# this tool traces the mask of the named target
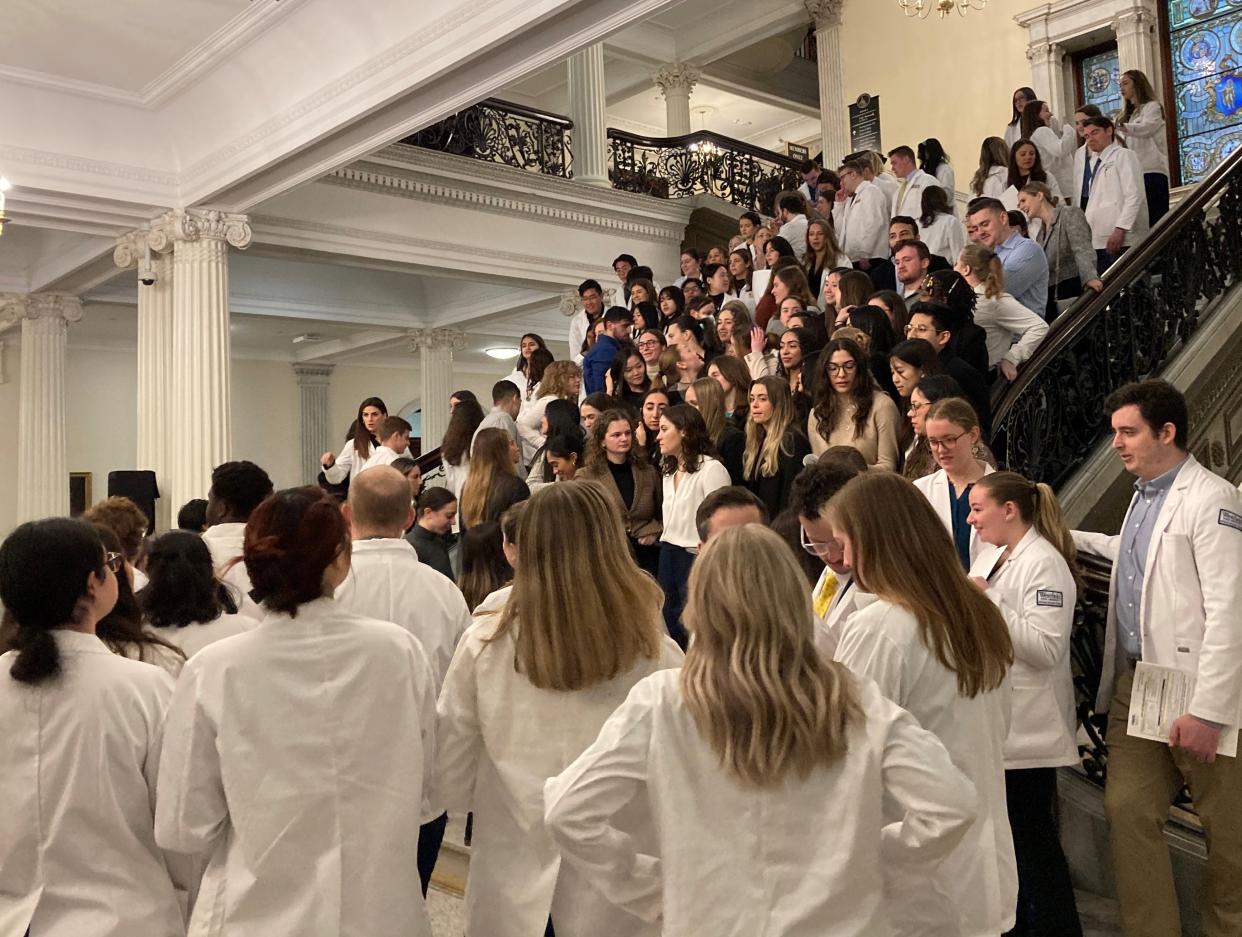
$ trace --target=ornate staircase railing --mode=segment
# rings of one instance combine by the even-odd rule
[[[565,117],[546,113],[495,99],[485,99],[399,141],[402,143],[548,175],[566,178],[572,177],[571,121]]]
[[[1157,225],[1150,235],[1124,255],[1107,273],[1101,293],[1085,295],[1055,322],[1047,339],[1000,397],[993,414],[993,450],[1000,461],[1056,488],[1064,484],[1109,432],[1102,406],[1107,395],[1123,384],[1159,374],[1196,331],[1213,302],[1242,278],[1242,149],[1238,149],[1221,164]]]

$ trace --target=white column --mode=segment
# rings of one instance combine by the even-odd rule
[[[137,439],[135,469],[154,471],[160,496],[156,503],[156,530],[167,530],[170,526],[171,499],[167,490],[169,457],[171,398],[170,390],[175,369],[173,338],[173,302],[171,242],[166,231],[158,230],[152,239],[148,230],[131,232],[118,240],[113,256],[115,264],[122,269],[137,268]],[[150,249],[150,239],[161,245],[161,252]]]
[[[1138,0],[1133,8],[1123,12],[1114,17],[1112,24],[1117,39],[1119,67],[1121,72],[1136,69],[1143,71],[1159,95],[1164,78],[1160,60],[1157,12],[1144,0]]]
[[[17,518],[18,522],[69,514],[65,379],[68,324],[81,320],[82,308],[79,298],[68,294],[47,293],[5,297],[0,306],[21,318],[21,333],[17,459]]]
[[[660,89],[666,101],[666,136],[673,137],[691,133],[690,108],[690,96],[694,86],[701,78],[701,71],[696,67],[683,63],[676,63],[661,68],[654,74],[654,81]]]
[[[329,421],[329,400],[328,395],[330,378],[334,368],[334,364],[312,364],[294,363],[293,368],[298,382],[300,403],[300,428],[302,481],[306,484],[314,484],[321,466],[320,460],[323,453],[329,449],[333,449]]]
[[[1040,100],[1047,102],[1055,118],[1061,123],[1072,122],[1075,103],[1066,82],[1066,70],[1064,66],[1065,50],[1060,44],[1041,40],[1030,43],[1026,54],[1032,70],[1032,86]]]
[[[824,168],[832,168],[852,150],[843,75],[840,36],[844,0],[804,0],[815,27],[821,121],[821,143]]]
[[[453,352],[465,347],[465,332],[454,328],[426,328],[409,330],[408,334],[410,352],[419,353],[420,361],[421,440],[421,452],[425,454],[439,447],[449,420],[449,398],[453,390]]]
[[[171,382],[169,497],[174,508],[192,498],[207,497],[212,469],[231,457],[231,348],[229,328],[228,247],[246,248],[252,237],[247,216],[216,211],[178,210],[169,219],[174,244],[172,342],[176,359]],[[248,401],[247,406],[262,406],[263,401]]]
[[[568,61],[569,116],[573,122],[572,141],[574,180],[588,184],[610,186],[607,169],[607,139],[606,135],[604,53],[602,43],[596,43],[571,56]]]

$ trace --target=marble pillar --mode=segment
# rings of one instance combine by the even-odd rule
[[[420,374],[421,427],[421,451],[424,455],[439,447],[448,424],[449,414],[449,398],[453,391],[453,352],[465,347],[465,333],[456,328],[425,328],[411,330],[408,334],[410,351],[419,354]]]
[[[835,169],[841,160],[852,151],[847,103],[845,97],[840,38],[844,0],[804,0],[815,27],[821,122],[821,148],[823,155],[823,167]]]
[[[702,75],[698,68],[684,63],[675,63],[661,68],[654,74],[654,80],[664,96],[666,104],[666,136],[671,137],[682,136],[691,133],[690,106],[690,94]]]
[[[592,185],[609,186],[607,158],[608,154],[605,109],[606,104],[603,43],[596,43],[571,56],[568,62],[568,83],[570,103],[570,117],[573,122],[572,141],[574,180]]]
[[[294,363],[293,367],[299,388],[301,457],[302,483],[314,484],[321,467],[321,455],[330,449],[335,450],[333,437],[329,424],[329,392],[330,378],[335,366],[331,364]]]

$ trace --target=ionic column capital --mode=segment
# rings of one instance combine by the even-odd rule
[[[80,298],[72,294],[64,293],[36,293],[34,294],[0,294],[0,323],[10,324],[23,319],[32,320],[60,318],[71,324],[81,320],[83,312]]]
[[[1136,7],[1117,14],[1112,19],[1111,26],[1115,34],[1119,36],[1124,35],[1142,34],[1156,25],[1158,20],[1155,11],[1144,7]]]
[[[147,239],[153,250],[166,250],[171,243],[177,241],[194,241],[210,239],[222,240],[231,246],[240,249],[248,247],[252,239],[252,230],[248,215],[203,209],[178,209],[165,214],[152,225]]]
[[[676,62],[670,65],[663,66],[654,74],[653,79],[655,83],[666,97],[671,93],[683,93],[688,95],[701,78],[701,70],[695,66],[685,63]]]
[[[294,363],[292,367],[295,373],[299,386],[327,386],[336,365],[329,363]]]
[[[845,0],[803,0],[817,32],[818,30],[841,26],[842,17]]]
[[[1033,65],[1047,63],[1055,65],[1060,63],[1065,53],[1064,47],[1060,44],[1043,40],[1029,43],[1026,53],[1027,60]]]
[[[451,352],[464,349],[466,342],[466,335],[461,329],[448,327],[409,329],[406,334],[408,344],[408,348],[411,353],[417,353],[425,349],[429,351],[444,350]]]

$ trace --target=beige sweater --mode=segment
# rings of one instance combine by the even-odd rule
[[[894,471],[898,468],[900,453],[898,440],[899,414],[896,406],[888,395],[881,391],[876,391],[873,398],[873,405],[862,435],[856,437],[853,416],[856,408],[852,400],[839,417],[827,438],[819,433],[814,412],[808,418],[807,434],[814,454],[818,456],[831,446],[846,445],[854,447],[862,454],[868,465]]]

